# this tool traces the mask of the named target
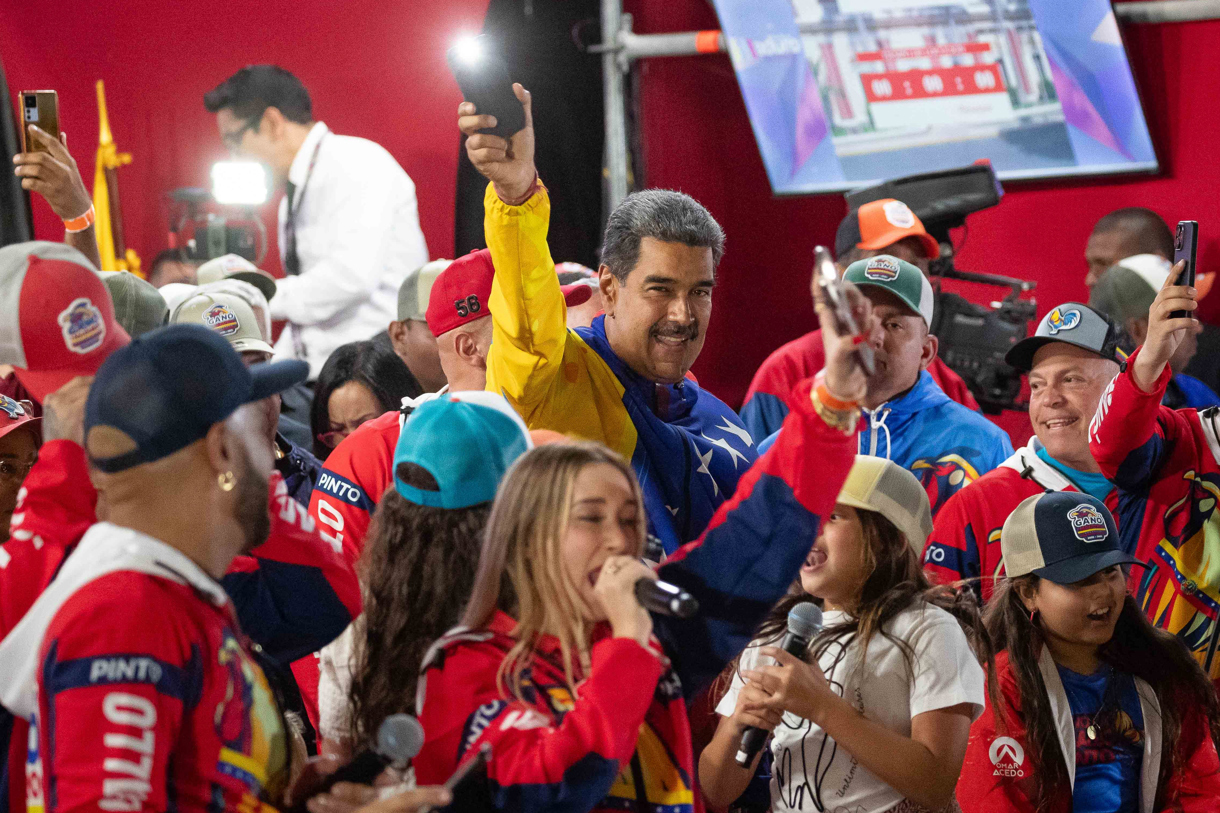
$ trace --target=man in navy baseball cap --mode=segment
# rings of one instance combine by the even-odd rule
[[[199,325],[173,325],[153,331],[112,354],[99,369],[85,405],[85,447],[94,468],[112,474],[161,459],[205,438],[214,426],[228,419],[239,407],[267,398],[305,379],[307,365],[296,360],[245,366],[237,352],[218,334]]]
[[[186,797],[205,786],[216,809],[237,810],[251,798],[279,799],[289,779],[289,739],[269,684],[239,626],[234,604],[220,582],[236,557],[266,540],[272,523],[268,507],[273,452],[265,437],[271,417],[257,402],[307,377],[307,363],[294,361],[246,366],[224,337],[201,325],[172,325],[146,333],[112,352],[97,370],[84,406],[84,443],[106,519],[91,525],[48,586],[0,646],[0,702],[14,714],[37,720],[33,729],[48,775],[85,777],[91,781],[59,785],[60,800],[66,807],[122,808]],[[134,790],[105,782],[113,760],[96,749],[52,748],[48,744],[81,742],[114,722],[111,701],[119,696],[135,710],[146,733],[141,750],[149,764],[170,766]],[[294,577],[309,578],[303,568]]]

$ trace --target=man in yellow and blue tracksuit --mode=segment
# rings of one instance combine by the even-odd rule
[[[526,126],[508,141],[479,131],[492,125],[492,116],[474,115],[472,106],[464,106],[459,124],[468,135],[467,152],[477,169],[490,180],[485,199],[485,233],[495,268],[490,304],[494,335],[487,359],[487,389],[504,394],[532,429],[547,429],[602,442],[631,461],[643,488],[651,533],[668,554],[701,535],[717,507],[733,494],[738,479],[758,457],[753,441],[734,411],[686,375],[702,347],[710,314],[716,267],[723,252],[724,233],[708,212],[689,196],[656,189],[630,195],[609,217],[598,276],[606,312],[588,328],[566,329],[564,300],[546,242],[551,202],[534,168],[528,92],[516,89],[526,108]]]

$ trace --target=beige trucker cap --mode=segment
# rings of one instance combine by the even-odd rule
[[[237,352],[254,351],[273,353],[273,348],[264,340],[259,321],[250,304],[243,298],[233,293],[212,290],[200,292],[188,298],[178,305],[170,316],[170,324],[201,324],[217,332],[229,342]]]
[[[269,302],[274,296],[278,287],[275,278],[269,273],[260,269],[248,260],[236,254],[226,254],[203,263],[197,270],[197,284],[202,285],[228,279],[239,279],[256,287]]]
[[[901,531],[916,554],[920,556],[932,528],[932,517],[927,494],[917,478],[907,470],[887,459],[866,455],[858,455],[835,502],[859,509],[874,511],[881,514]]]

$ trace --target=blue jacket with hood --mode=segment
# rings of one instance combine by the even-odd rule
[[[913,389],[873,410],[863,410],[859,434],[859,453],[887,458],[909,470],[919,479],[927,492],[934,516],[947,499],[966,485],[998,466],[1014,452],[1008,434],[980,414],[950,399],[939,387],[927,371],[922,371]],[[765,452],[775,440],[774,434],[759,444],[759,453]]]

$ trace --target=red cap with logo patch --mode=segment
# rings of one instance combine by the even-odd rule
[[[84,255],[65,244],[37,241],[0,247],[0,364],[11,364],[24,387],[40,401],[75,377],[93,375],[113,350],[129,344],[129,336],[115,320],[113,305],[105,284]]]

